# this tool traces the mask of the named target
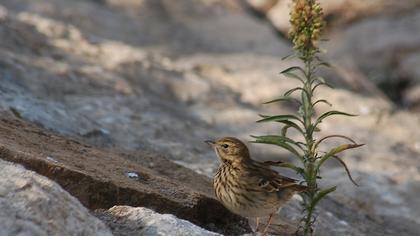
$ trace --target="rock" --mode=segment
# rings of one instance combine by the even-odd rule
[[[48,179],[24,168],[19,165],[5,161],[0,159],[0,231],[0,235],[6,236],[19,235],[96,235],[111,236],[112,234],[105,224],[90,214],[88,210],[75,198],[62,189],[59,185]]]
[[[413,200],[412,196],[416,194],[420,188],[420,181],[412,180],[408,180],[403,182],[399,182],[391,177],[384,174],[371,175],[364,172],[355,172],[359,179],[359,187],[354,187],[345,175],[341,175],[337,169],[328,172],[324,177],[324,181],[323,186],[329,186],[338,184],[338,191],[333,192],[330,196],[334,198],[337,203],[345,205],[350,209],[356,209],[361,208],[370,215],[375,215],[381,217],[381,220],[396,226],[392,229],[396,231],[393,233],[389,232],[384,235],[392,235],[398,232],[403,233],[403,235],[414,235],[419,229],[420,220],[418,220],[420,209],[417,204],[417,199]]]
[[[8,13],[7,9],[5,7],[1,6],[0,7],[0,22],[2,22],[6,20]]]
[[[261,12],[263,13],[267,13],[273,6],[277,4],[278,0],[248,0],[247,2],[250,6],[256,10]]]
[[[358,0],[344,0],[338,1],[320,0],[328,24],[325,36],[330,41],[320,46],[325,48],[327,52],[327,60],[334,62],[335,67],[340,69],[338,75],[345,80],[345,87],[367,94],[372,94],[371,86],[365,82],[369,80],[385,92],[388,97],[399,105],[406,106],[415,110],[417,102],[412,100],[413,95],[409,87],[418,84],[418,70],[416,66],[418,61],[418,51],[420,47],[418,36],[414,32],[418,31],[419,26],[418,21],[419,14],[418,7],[420,2],[416,0],[402,1],[374,0],[369,2]],[[284,0],[275,1],[267,0],[249,0],[248,4],[255,9],[265,15],[272,25],[285,36],[290,28],[289,15],[290,1]],[[337,75],[327,74],[326,77],[333,81]],[[363,85],[357,86],[361,81]],[[337,84],[342,85],[339,81]]]
[[[415,0],[400,1],[384,0],[373,0],[368,2],[361,0],[319,0],[320,3],[323,9],[324,14],[329,23],[333,25],[346,23],[357,20],[378,15],[391,14],[397,14],[403,11],[407,11],[420,5],[420,3]],[[273,26],[278,30],[286,34],[290,27],[289,18],[289,12],[291,4],[291,0],[247,0],[247,2],[251,7],[265,15]]]
[[[411,50],[419,47],[418,39],[418,35],[413,34],[412,30],[420,27],[416,24],[407,24],[407,22],[416,22],[420,15],[420,11],[414,10],[396,19],[392,16],[379,16],[374,18],[361,20],[343,29],[337,29],[331,32],[329,38],[332,43],[329,44],[329,49],[333,58],[342,60],[342,58],[352,58],[367,76],[372,77],[377,80],[386,78],[393,75],[383,75],[396,69],[400,62],[403,62],[406,56],[412,56]],[[392,31],[392,37],[383,37],[389,35]]]
[[[170,213],[206,228],[212,227],[222,233],[238,233],[247,231],[248,227],[242,219],[226,210],[220,203],[210,196],[210,191],[211,186],[209,180],[198,175],[180,166],[170,163],[161,157],[155,156],[152,163],[158,166],[156,170],[161,173],[173,173],[166,175],[174,177],[170,179],[145,166],[124,158],[115,153],[102,151],[74,140],[69,140],[18,120],[10,119],[3,113],[0,123],[0,159],[22,164],[27,168],[50,178],[58,183],[71,194],[77,198],[85,206],[90,209],[107,208],[119,204],[125,204],[133,206],[144,206],[162,213]],[[177,172],[182,174],[178,174],[179,178],[190,179],[185,183],[177,182],[175,176]],[[166,171],[158,171],[161,167],[169,167]],[[192,189],[192,185],[199,186],[196,190]]]
[[[283,114],[297,112],[296,104],[260,105],[265,101],[277,97],[298,84],[277,74],[296,62],[279,60],[290,52],[291,46],[283,39],[279,39],[264,22],[251,16],[235,1],[184,0],[176,1],[125,1],[5,0],[1,3],[7,10],[7,16],[0,26],[0,108],[14,114],[16,120],[2,115],[0,140],[6,157],[54,179],[91,209],[107,209],[115,205],[146,206],[159,213],[170,213],[212,231],[225,232],[224,223],[211,223],[227,211],[207,195],[212,191],[209,179],[179,166],[183,165],[211,177],[217,166],[217,157],[202,141],[206,139],[229,135],[248,141],[251,134],[277,134],[282,127],[272,124],[255,124],[259,114]],[[352,119],[337,116],[323,122],[316,138],[334,134],[344,134],[365,145],[342,156],[357,180],[366,179],[373,183],[359,188],[349,185],[341,166],[332,160],[327,162],[321,173],[331,185],[338,185],[338,192],[320,203],[318,231],[320,235],[394,235],[402,232],[408,235],[417,235],[419,222],[411,220],[420,218],[417,199],[419,178],[420,128],[417,115],[399,109],[380,93],[376,85],[388,80],[404,86],[405,81],[414,82],[417,49],[419,40],[417,32],[419,13],[416,7],[406,11],[396,5],[410,5],[416,1],[386,1],[387,5],[371,7],[382,2],[374,0],[361,6],[362,1],[335,1],[328,6],[337,8],[329,15],[328,56],[339,72],[325,75],[327,80],[350,81],[339,85],[339,89],[321,89],[316,92],[317,98],[327,98],[333,108],[320,104],[315,111],[320,114],[330,109],[340,110],[361,115]],[[249,144],[253,158],[263,160],[295,160],[282,149],[269,146]],[[292,233],[300,216],[299,203],[292,203],[277,215],[282,219],[293,219],[285,225]],[[345,140],[328,140],[321,148],[325,151]],[[356,13],[355,18],[341,23],[339,17]],[[273,227],[274,234],[284,233],[283,228]],[[294,173],[279,169],[282,173],[295,177]],[[412,97],[401,96],[408,101],[415,99],[415,92]],[[392,5],[391,13],[383,7]]]
[[[153,236],[157,235],[164,236],[169,235],[196,236],[200,235],[205,236],[214,236],[221,235],[206,230],[195,225],[185,220],[180,219],[173,215],[169,214],[160,214],[146,208],[141,207],[119,206],[115,206],[106,211],[98,212],[94,214],[108,225],[116,236],[140,235],[147,236]]]
[[[419,112],[420,110],[420,84],[418,85],[416,85],[408,89],[407,90],[404,94],[403,100],[404,104],[405,105],[409,107],[412,110],[416,112]]]
[[[417,66],[420,61],[420,57],[417,53],[413,53],[407,52],[401,60],[399,61],[397,69],[398,74],[402,77],[409,78],[413,84],[420,84],[420,70]]]
[[[84,38],[98,42],[111,41],[125,42],[129,45],[152,47],[159,45],[164,45],[175,53],[191,53],[198,50],[202,50],[210,52],[221,52],[225,51],[238,52],[245,50],[263,53],[275,54],[288,49],[283,43],[279,42],[268,26],[246,15],[237,0],[231,1],[203,1],[180,0],[176,4],[172,1],[162,1],[146,0],[139,4],[132,3],[136,1],[108,1],[104,4],[100,4],[90,1],[82,1],[69,3],[63,0],[48,0],[42,3],[36,3],[24,0],[20,1],[7,0],[1,3],[22,13],[28,12],[32,14],[63,22],[77,17],[77,20],[71,20],[71,26],[77,27]],[[137,34],[136,29],[148,33]],[[103,18],[114,19],[103,22]],[[61,42],[61,46],[65,46],[66,42]],[[94,11],[98,14],[89,14]]]
[[[416,112],[420,111],[420,68],[417,66],[420,61],[420,56],[416,53],[409,53],[404,56],[397,66],[396,71],[400,78],[403,78],[406,86],[401,89],[402,91],[401,97],[403,105],[407,107]]]
[[[417,66],[418,57],[416,52],[420,47],[418,35],[412,33],[420,28],[419,24],[417,24],[420,14],[419,8],[414,8],[410,11],[401,11],[397,18],[392,14],[383,14],[368,18],[361,19],[345,27],[336,28],[331,30],[327,36],[330,40],[328,44],[327,49],[332,60],[338,64],[344,64],[348,61],[352,62],[357,70],[361,72],[364,76],[379,87],[398,105],[407,105],[414,108],[415,101],[410,101],[407,96],[413,97],[407,94],[410,90],[410,86],[415,86],[419,83]]]
[[[414,101],[410,101],[407,96],[411,86],[418,84],[418,72],[415,65],[418,60],[417,51],[420,46],[417,35],[413,34],[413,29],[419,28],[419,25],[411,22],[416,22],[420,15],[417,7],[410,11],[402,11],[398,14],[402,16],[397,18],[392,14],[384,14],[369,18],[361,19],[346,27],[342,28],[333,29],[328,37],[331,43],[329,43],[328,50],[332,60],[339,64],[345,64],[346,61],[351,61],[360,72],[368,79],[382,89],[397,105],[408,106],[414,108]]]
[[[24,42],[18,45],[8,41],[4,42],[0,64],[4,64],[7,69],[3,70],[5,81],[2,86],[8,93],[0,93],[2,106],[14,108],[26,119],[66,135],[79,137],[85,134],[85,140],[92,144],[108,147],[117,146],[132,150],[141,148],[153,152],[163,153],[171,159],[188,166],[197,161],[197,154],[208,148],[201,141],[215,135],[201,119],[196,117],[204,113],[188,112],[188,108],[203,93],[213,94],[214,89],[209,90],[210,82],[182,67],[175,61],[164,54],[156,53],[155,47],[139,39],[137,33],[124,36],[124,39],[116,38],[120,30],[122,35],[142,29],[143,36],[153,35],[161,39],[168,39],[173,37],[157,36],[155,30],[163,30],[162,34],[173,34],[167,27],[168,18],[162,22],[158,19],[163,11],[159,6],[170,9],[166,14],[173,14],[175,18],[186,12],[169,1],[155,5],[151,2],[142,6],[138,11],[151,13],[156,25],[138,25],[142,20],[143,14],[139,15],[137,20],[132,20],[127,24],[127,13],[116,9],[111,5],[94,4],[90,1],[80,1],[75,4],[56,0],[42,3],[7,1],[2,3],[14,10],[6,24],[1,25],[5,30],[3,38],[12,37]],[[279,54],[290,50],[286,43],[278,41],[267,26],[261,27],[261,22],[228,8],[222,8],[223,17],[211,10],[204,20],[198,21],[203,16],[196,14],[193,19],[182,17],[182,25],[191,30],[192,36],[182,35],[188,39],[169,40],[168,45],[175,42],[183,45],[170,47],[168,54],[173,50],[182,53],[186,53],[181,48],[207,50],[205,44],[214,51],[237,51],[250,50],[250,45],[263,48],[256,51]],[[201,158],[196,170],[209,175],[214,167],[213,157],[208,154]],[[178,135],[178,131],[190,129],[195,126],[196,138],[185,135]],[[31,52],[31,42],[44,42],[39,48],[39,55]],[[106,16],[114,21],[92,27],[91,22],[103,22],[101,17]],[[111,135],[86,135],[96,130],[107,130]],[[66,17],[72,18],[75,12],[77,21],[68,24]],[[27,33],[23,36],[9,28],[16,28]],[[196,8],[213,9],[198,2]],[[206,27],[226,32],[209,32]],[[119,84],[132,88],[121,90]],[[256,44],[261,38],[268,41]],[[150,79],[160,82],[150,84]],[[35,77],[39,82],[33,83]],[[92,15],[89,11],[98,12]],[[127,27],[123,31],[121,26]],[[244,39],[244,43],[237,42]],[[92,34],[96,39],[92,40]]]

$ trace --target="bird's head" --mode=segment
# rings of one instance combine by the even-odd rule
[[[232,137],[223,137],[225,138],[221,138],[214,141],[209,140],[205,141],[205,142],[213,147],[217,155],[221,161],[222,163],[226,163],[241,162],[250,160],[249,152],[247,147],[243,142],[236,138]]]

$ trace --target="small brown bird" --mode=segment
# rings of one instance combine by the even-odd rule
[[[216,197],[220,200],[225,207],[234,213],[244,217],[256,217],[256,232],[258,232],[259,224],[259,217],[270,216],[262,233],[262,236],[266,234],[272,218],[273,214],[293,196],[297,192],[305,191],[307,187],[298,184],[297,180],[282,176],[269,167],[278,162],[259,162],[251,159],[248,149],[245,144],[236,138],[230,137],[226,137],[213,141],[204,141],[213,147],[221,162],[213,181],[213,185]]]

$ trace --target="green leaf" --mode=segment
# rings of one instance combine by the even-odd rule
[[[311,206],[309,206],[313,209],[316,206],[318,202],[328,194],[336,190],[337,187],[335,186],[331,186],[333,187],[326,188],[319,191],[315,196],[312,202],[311,201]]]
[[[274,135],[270,135],[258,136],[251,135],[251,137],[255,138],[255,139],[263,141],[267,141],[271,143],[273,142],[275,143],[279,142],[288,143],[292,144],[296,146],[302,150],[303,150],[299,143],[285,136]]]
[[[289,72],[298,71],[302,73],[304,74],[302,75],[306,75],[305,72],[305,70],[298,66],[294,66],[290,67],[280,72],[280,74],[288,73]]]
[[[332,104],[328,102],[328,101],[324,99],[321,99],[316,101],[311,105],[314,106],[319,103],[324,103],[330,106],[332,106]]]
[[[331,65],[326,61],[321,58],[322,57],[317,56],[313,57],[321,64],[322,63],[326,63],[327,65]],[[318,66],[317,64],[315,67]]]
[[[296,79],[302,82],[303,83],[305,83],[304,79],[297,75],[291,72],[285,72],[281,74],[283,74],[283,75],[289,78]]]
[[[281,58],[281,60],[285,60],[295,58],[296,57],[296,53],[291,53],[293,54],[290,54]]]
[[[301,102],[295,98],[288,96],[282,96],[284,97],[280,97],[276,99],[266,102],[262,103],[264,104],[268,104],[277,102],[288,101],[294,101],[300,104]]]
[[[297,144],[294,141],[285,137],[272,135],[267,135],[269,136],[250,136],[256,139],[255,141],[250,141],[253,143],[259,143],[276,145],[281,147],[287,150],[298,157],[299,158],[303,161],[303,157],[301,156],[297,150],[287,143],[291,143],[297,145],[298,147],[300,147],[299,144]]]
[[[352,176],[347,166],[344,161],[339,158],[338,156],[334,155],[333,158],[334,158],[342,164],[345,169],[346,173],[347,173],[348,177],[353,184],[357,186],[359,186],[354,180],[352,177]]]
[[[316,82],[322,83],[326,83],[326,81],[323,77],[317,76],[311,81],[311,83]]]
[[[287,132],[288,128],[292,127],[290,125],[286,125],[282,128],[281,132],[282,136],[286,136],[287,134]]]
[[[300,167],[298,167],[291,163],[280,161],[267,161],[263,162],[264,165],[275,166],[280,167],[287,168],[295,170],[298,174],[300,174],[304,173],[304,169]]]
[[[284,120],[282,121],[277,121],[284,124],[285,124],[285,128],[287,125],[287,127],[291,127],[298,131],[299,132],[303,135],[304,135],[304,131],[299,127],[299,125],[292,121],[288,120]],[[283,136],[285,136],[284,134]]]
[[[319,145],[321,143],[325,140],[331,138],[342,138],[347,140],[353,143],[354,144],[356,144],[356,142],[352,139],[346,136],[342,135],[329,135],[327,136],[326,136],[318,140],[314,145],[314,149],[316,149]]]
[[[320,116],[318,117],[313,126],[314,127],[315,127],[320,123],[326,118],[330,116],[336,115],[353,116],[358,116],[356,115],[347,113],[339,111],[333,110],[331,111],[329,111],[324,113]]]
[[[303,90],[304,89],[300,87],[296,87],[296,88],[291,89],[285,92],[284,95],[285,96],[289,96],[294,92],[299,90]]]
[[[290,96],[293,92],[300,90],[309,97],[311,96],[309,94],[304,88],[298,87],[291,89],[285,92],[284,95],[284,96],[288,97],[286,96]]]
[[[322,62],[318,64],[317,63],[316,67],[323,66],[330,68],[332,67],[331,64],[330,64],[327,62]]]
[[[326,153],[322,156],[321,155],[320,159],[317,164],[316,169],[319,170],[319,169],[325,161],[339,153],[344,151],[348,149],[351,149],[359,147],[365,145],[363,144],[343,144],[331,149]]]
[[[275,121],[276,122],[292,120],[297,120],[303,123],[300,118],[294,115],[285,115],[269,116],[259,115],[264,118],[262,119],[257,121],[258,123],[267,122]]]
[[[314,92],[317,87],[322,86],[326,86],[330,88],[333,88],[333,86],[328,83],[324,82],[319,82],[319,83],[315,85],[312,89],[312,92]]]

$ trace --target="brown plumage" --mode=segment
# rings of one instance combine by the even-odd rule
[[[263,232],[264,236],[271,221],[272,214],[274,213],[297,192],[306,191],[306,186],[299,185],[296,180],[280,175],[269,167],[277,162],[259,162],[251,159],[248,149],[244,143],[237,139],[232,137],[225,137],[214,141],[205,141],[213,147],[220,161],[220,165],[214,177],[213,185],[216,197],[221,201],[223,205],[231,211],[244,217],[257,217],[257,223],[256,231],[258,231],[259,217],[270,216],[270,217]]]

